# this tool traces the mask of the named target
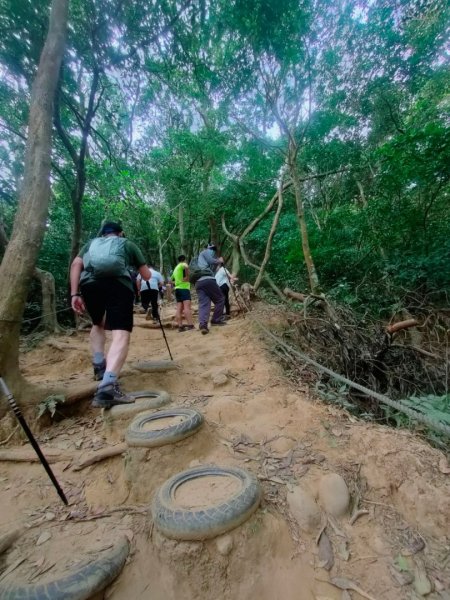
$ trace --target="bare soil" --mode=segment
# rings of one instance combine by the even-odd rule
[[[120,577],[104,594],[112,600],[177,599],[342,600],[343,590],[329,582],[334,578],[347,578],[372,598],[388,600],[419,598],[425,592],[430,599],[450,599],[450,479],[442,453],[411,433],[359,421],[341,409],[324,405],[312,396],[306,384],[292,385],[274,360],[251,318],[236,318],[204,337],[197,331],[166,330],[173,355],[182,368],[165,373],[143,373],[130,368],[132,361],[168,358],[161,331],[147,325],[144,315],[137,314],[129,355],[121,380],[125,391],[164,389],[172,395],[172,406],[194,407],[205,415],[205,425],[196,435],[175,444],[152,449],[130,448],[128,452],[78,471],[73,468],[85,454],[119,442],[124,430],[104,426],[102,415],[85,401],[72,408],[74,414],[43,428],[34,427],[43,449],[59,449],[66,459],[53,464],[53,469],[71,503],[67,508],[61,503],[40,464],[0,462],[0,533],[23,523],[25,532],[8,552],[0,556],[0,576],[20,583],[49,581],[87,555],[95,555],[124,533],[132,542],[132,554]],[[148,509],[158,486],[169,477],[190,466],[212,464],[243,467],[257,474],[265,491],[261,507],[246,523],[222,537],[206,542],[178,542],[166,539],[154,529]],[[326,571],[317,543],[319,531],[302,532],[287,508],[286,493],[298,484],[317,498],[319,479],[331,471],[343,476],[351,492],[351,507],[346,517],[321,521],[331,543],[334,565]],[[24,375],[32,382],[83,386],[92,379],[87,331],[42,342],[39,347],[21,356]],[[210,488],[208,481],[184,490],[188,504],[202,507],[206,494],[223,490]],[[276,321],[276,314],[262,305],[252,312],[267,321]],[[0,423],[0,440],[6,438],[14,423],[10,415]],[[17,434],[0,448],[13,450],[24,443]],[[360,598],[359,592],[350,590],[350,598]],[[351,516],[363,510],[351,524]]]

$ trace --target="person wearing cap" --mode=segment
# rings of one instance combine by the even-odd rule
[[[97,237],[85,244],[73,261],[70,269],[71,301],[72,308],[78,315],[88,311],[92,321],[90,339],[93,361],[94,379],[100,382],[92,403],[93,408],[109,408],[114,405],[134,402],[134,398],[123,393],[118,383],[118,376],[127,356],[131,332],[133,327],[133,313],[134,295],[133,284],[130,274],[130,268],[134,266],[145,281],[151,279],[151,272],[140,249],[132,242],[125,239],[121,225],[114,222],[105,222]],[[105,330],[112,330],[112,342],[105,358]]]
[[[203,335],[209,333],[208,325],[212,301],[214,304],[214,309],[211,321],[211,325],[216,326],[221,326],[226,325],[223,314],[225,299],[219,287],[215,278],[215,271],[222,266],[224,262],[222,257],[216,258],[217,249],[216,245],[211,241],[204,250],[198,256],[198,267],[206,272],[198,279],[195,285],[198,298],[199,310],[198,308],[199,324],[199,329]],[[210,270],[210,274],[206,273]]]

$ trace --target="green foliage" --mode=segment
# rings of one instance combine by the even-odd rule
[[[57,410],[59,405],[63,404],[65,401],[65,396],[61,395],[54,394],[49,396],[39,403],[38,408],[37,406],[38,412],[38,418],[42,417],[48,411],[53,418]]]
[[[185,252],[193,254],[213,236],[229,255],[231,246],[219,227],[222,214],[230,231],[238,235],[264,208],[274,193],[293,138],[298,146],[295,165],[302,182],[302,196],[311,252],[323,291],[359,311],[388,316],[410,290],[442,301],[450,291],[450,103],[449,99],[450,73],[445,53],[449,8],[443,0],[423,5],[412,0],[393,6],[377,0],[367,5],[285,0],[275,3],[265,0],[196,0],[190,4],[109,0],[72,0],[69,35],[59,97],[61,123],[77,153],[86,134],[86,186],[82,202],[81,243],[95,236],[103,217],[121,220],[128,236],[140,245],[148,258],[170,270],[184,240]],[[31,81],[45,34],[49,2],[0,0],[0,61],[4,75],[0,87],[0,221],[10,236],[22,170]],[[52,181],[53,195],[39,266],[55,275],[59,307],[65,306],[71,242],[74,235],[73,196],[79,174],[64,139],[55,130]],[[284,194],[284,206],[267,269],[277,284],[306,292],[309,288],[294,197],[291,189]],[[269,214],[246,240],[249,256],[256,262],[261,262],[273,216]],[[83,134],[82,125],[96,68],[100,84],[94,98],[95,119]],[[255,271],[246,267],[240,277],[254,281]]]

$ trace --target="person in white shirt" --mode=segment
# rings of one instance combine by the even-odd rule
[[[158,298],[159,292],[163,285],[164,281],[161,273],[152,268],[151,270],[152,276],[147,282],[138,275],[137,281],[140,291],[141,300],[142,306],[147,313],[148,317],[150,316],[149,306],[151,303],[151,314],[154,322],[158,322]]]
[[[224,296],[225,300],[225,313],[228,319],[230,317],[230,304],[229,299],[230,285],[234,283],[238,279],[233,275],[222,265],[215,273],[215,278],[218,285]]]

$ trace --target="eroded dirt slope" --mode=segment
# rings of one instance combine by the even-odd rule
[[[290,384],[270,355],[252,320],[239,318],[203,337],[198,331],[181,333],[168,329],[168,339],[180,369],[166,373],[145,374],[129,368],[133,360],[168,358],[162,334],[137,314],[128,363],[122,380],[125,390],[164,389],[172,395],[172,406],[192,406],[204,414],[206,425],[198,434],[176,444],[148,450],[135,449],[77,472],[73,467],[87,453],[121,441],[122,427],[105,427],[100,413],[83,404],[75,415],[40,431],[39,438],[44,448],[58,449],[64,459],[52,465],[72,505],[67,509],[61,504],[39,464],[0,462],[0,528],[25,523],[27,531],[0,561],[0,570],[16,567],[5,577],[22,582],[48,580],[87,554],[108,546],[122,532],[132,540],[133,554],[119,579],[107,590],[106,597],[118,600],[147,598],[295,600],[343,598],[341,589],[327,582],[334,577],[347,578],[372,598],[413,598],[427,592],[429,598],[450,598],[450,477],[438,468],[443,455],[410,433],[359,422],[342,411],[322,404],[310,396],[306,385],[300,390]],[[178,471],[200,464],[238,465],[257,473],[265,492],[261,508],[245,524],[217,540],[193,543],[168,541],[154,529],[147,508],[158,485]],[[47,341],[23,357],[23,371],[31,381],[85,384],[91,377],[87,332]],[[324,520],[307,532],[300,528],[288,509],[287,498],[298,486],[315,498],[322,476],[336,472],[344,478],[352,495],[348,514],[339,519]],[[324,525],[334,563],[329,571],[323,568],[324,556],[318,552],[317,537]],[[269,310],[262,306],[254,313],[264,320]],[[15,436],[4,448],[14,449],[20,444]],[[360,594],[350,590],[353,599]]]

